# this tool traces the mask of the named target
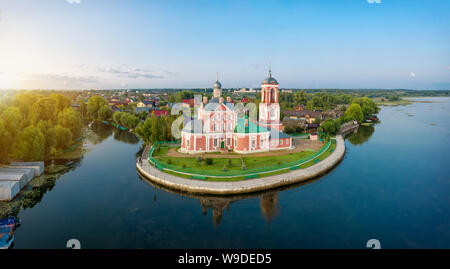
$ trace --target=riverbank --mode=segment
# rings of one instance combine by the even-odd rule
[[[142,156],[142,161],[136,163],[136,167],[140,174],[156,183],[166,187],[192,193],[205,194],[225,195],[249,193],[261,191],[275,188],[304,181],[314,178],[323,174],[331,169],[341,161],[345,153],[345,145],[343,137],[339,135],[336,138],[336,149],[325,159],[313,165],[302,169],[298,169],[279,175],[274,175],[260,178],[229,182],[209,181],[196,180],[188,179],[165,173],[150,165],[148,161],[148,150],[145,150]]]

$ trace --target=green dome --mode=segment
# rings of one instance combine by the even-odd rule
[[[269,68],[269,76],[261,83],[264,84],[275,84],[277,85],[278,83],[276,79],[272,77],[271,71]]]
[[[262,83],[263,84],[278,84],[277,80],[276,79],[272,77],[269,77],[265,79]]]

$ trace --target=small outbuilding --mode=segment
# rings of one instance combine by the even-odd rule
[[[20,191],[20,186],[19,182],[15,181],[0,181],[0,201],[9,201],[13,199]]]
[[[28,183],[27,179],[25,175],[21,173],[13,174],[8,174],[0,173],[0,182],[6,182],[13,181],[18,182],[21,189]]]

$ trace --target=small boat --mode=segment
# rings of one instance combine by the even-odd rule
[[[14,217],[12,216],[11,216],[6,219],[0,219],[0,249],[6,249],[10,248],[14,241],[14,232],[16,228],[20,225],[20,221]]]

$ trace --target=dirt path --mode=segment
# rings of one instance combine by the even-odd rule
[[[230,158],[253,157],[260,157],[275,156],[284,155],[290,153],[305,151],[307,149],[312,149],[317,152],[323,145],[323,143],[319,141],[313,141],[305,139],[293,139],[293,144],[294,142],[295,149],[291,150],[284,150],[267,152],[261,153],[243,154],[215,153],[193,154],[184,154],[177,151],[176,148],[170,148],[165,156],[170,157],[198,157],[200,156],[206,158]]]

